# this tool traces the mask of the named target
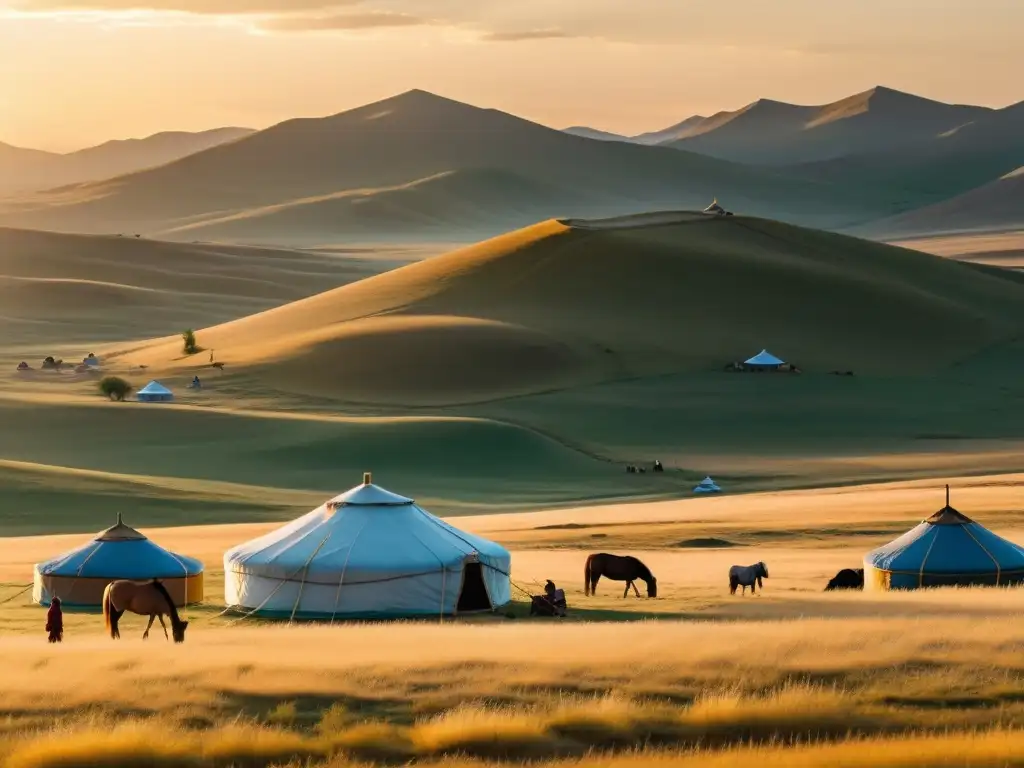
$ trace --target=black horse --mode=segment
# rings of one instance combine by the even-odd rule
[[[646,583],[648,597],[652,598],[657,596],[657,581],[648,567],[635,557],[629,556],[620,556],[604,553],[588,555],[585,566],[585,595],[596,594],[596,586],[602,576],[615,581],[625,581],[626,585],[623,596],[625,599],[631,586],[637,597],[641,596],[633,581],[640,579]]]
[[[825,588],[825,591],[831,591],[839,589],[863,589],[864,585],[864,569],[847,569],[841,570],[830,580]]]

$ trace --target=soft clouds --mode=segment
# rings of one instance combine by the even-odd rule
[[[538,40],[567,39],[574,36],[560,30],[553,29],[549,30],[512,31],[504,32],[490,32],[481,36],[481,39],[488,42],[512,42]]]
[[[329,9],[362,4],[362,0],[8,0],[7,4],[17,10],[28,11],[110,11],[114,12],[137,11],[177,12],[210,15],[224,15],[321,11]]]
[[[430,25],[432,21],[415,16],[389,12],[364,12],[360,13],[335,14],[310,16],[276,16],[260,23],[260,28],[269,31],[290,32],[309,31],[345,30],[352,31],[420,26]]]
[[[925,55],[947,55],[952,46],[958,51],[988,52],[1019,43],[1014,36],[1024,21],[1024,3],[1017,0],[859,0],[837,11],[834,2],[815,0],[736,0],[715,4],[700,0],[0,0],[0,6],[30,12],[92,11],[107,12],[147,11],[192,14],[200,18],[230,16],[256,17],[255,26],[269,31],[296,32],[307,30],[369,30],[393,27],[435,26],[459,29],[484,42],[502,43],[579,38],[630,45],[691,46],[808,53],[821,56],[846,57]]]

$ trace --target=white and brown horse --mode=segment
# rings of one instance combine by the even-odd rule
[[[127,611],[144,616],[149,616],[149,622],[142,638],[147,639],[155,619],[159,618],[165,637],[169,639],[163,616],[168,616],[171,623],[171,632],[175,643],[182,643],[188,623],[180,618],[171,596],[160,581],[140,582],[125,580],[119,580],[111,583],[105,588],[102,605],[105,625],[113,639],[120,638],[118,623],[122,615]]]
[[[768,578],[768,571],[764,561],[748,566],[733,565],[729,571],[729,578],[730,594],[734,594],[739,586],[743,588],[742,595],[748,586],[753,595],[756,591],[755,585],[763,589],[762,578]]]

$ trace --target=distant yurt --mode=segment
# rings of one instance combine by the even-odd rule
[[[163,385],[156,381],[152,381],[137,393],[137,399],[141,402],[171,402],[174,398],[172,391]]]
[[[894,541],[869,553],[864,559],[864,586],[866,590],[912,589],[926,587],[982,585],[1004,586],[1024,583],[1024,549],[990,531],[950,506],[947,486],[947,501],[946,506]]]
[[[120,579],[138,580],[160,579],[178,606],[201,602],[203,598],[203,564],[197,560],[165,550],[134,529],[124,524],[119,513],[116,524],[85,545],[34,567],[33,601],[47,606],[54,597],[59,597],[64,608],[101,608],[103,590],[110,582]]]
[[[267,617],[316,619],[436,616],[490,611],[510,602],[510,553],[498,544],[460,530],[425,511],[412,500],[374,485],[368,473],[364,482],[278,530],[229,550],[224,557],[226,604],[240,611]]]
[[[720,493],[721,489],[708,475],[693,489],[694,493]]]
[[[748,359],[744,363],[744,367],[749,370],[760,371],[776,371],[786,364],[785,362],[772,354],[764,348],[760,353]]]

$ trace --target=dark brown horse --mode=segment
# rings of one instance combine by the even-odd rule
[[[638,597],[640,596],[634,582],[637,578],[643,580],[647,586],[647,596],[652,598],[657,596],[657,581],[647,566],[635,557],[629,556],[621,556],[604,553],[591,554],[586,560],[585,569],[585,595],[596,594],[596,586],[602,576],[615,581],[625,581],[626,585],[623,598],[627,596],[631,586]]]
[[[189,622],[180,619],[173,600],[163,584],[159,581],[141,582],[118,580],[109,584],[104,591],[102,606],[105,625],[113,639],[120,638],[118,623],[122,615],[127,611],[140,615],[149,616],[149,622],[142,638],[147,639],[155,619],[159,618],[165,637],[169,639],[163,616],[167,615],[170,619],[174,643],[183,643],[184,634]]]

